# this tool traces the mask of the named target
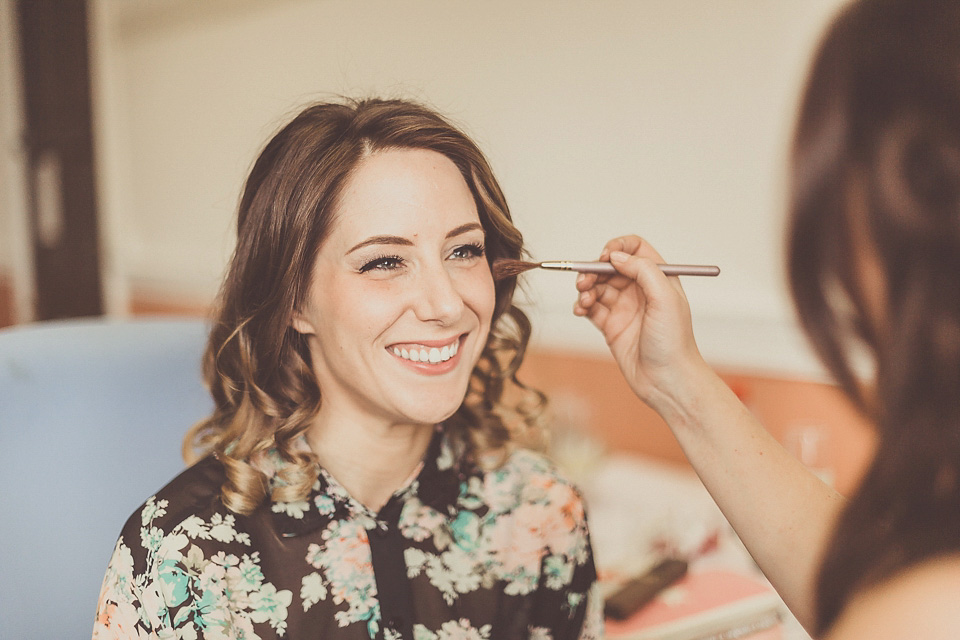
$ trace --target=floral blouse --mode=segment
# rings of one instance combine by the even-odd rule
[[[230,512],[218,498],[225,475],[221,464],[211,456],[190,467],[149,500],[125,525],[109,564],[100,594],[93,639],[122,638],[263,640],[281,638],[413,640],[592,639],[602,636],[602,606],[594,587],[596,576],[585,515],[579,494],[541,455],[518,449],[496,470],[460,469],[446,439],[437,434],[417,476],[376,513],[356,501],[323,469],[308,498],[300,502],[265,502],[248,517]]]

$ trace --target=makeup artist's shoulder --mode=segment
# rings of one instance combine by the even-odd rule
[[[850,640],[868,638],[872,640],[955,640],[960,637],[960,551],[952,554],[934,557],[908,568],[885,581],[866,590],[853,599],[825,640]]]

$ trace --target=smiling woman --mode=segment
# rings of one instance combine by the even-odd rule
[[[361,161],[347,181],[336,211],[337,221],[319,250],[306,300],[294,317],[293,327],[307,337],[314,371],[325,401],[307,438],[325,468],[346,467],[337,477],[362,473],[356,466],[345,464],[339,448],[330,439],[353,440],[358,429],[381,436],[405,429],[414,432],[413,437],[428,442],[433,426],[453,415],[463,401],[472,371],[486,345],[494,309],[495,293],[490,266],[484,258],[485,235],[471,191],[454,163],[438,152],[421,149],[384,150]],[[346,487],[361,501],[378,509],[390,496],[389,485],[371,477],[368,487]],[[420,459],[415,449],[412,458],[395,469],[400,476],[408,474]],[[338,452],[334,460],[326,460],[330,451]]]
[[[512,302],[516,278],[493,281],[491,262],[522,257],[522,240],[487,162],[474,143],[430,109],[404,101],[369,100],[312,105],[271,138],[251,170],[239,208],[237,246],[223,287],[204,367],[217,408],[190,431],[184,443],[185,456],[201,459],[147,501],[126,523],[101,590],[94,637],[263,638],[598,638],[601,618],[586,520],[579,494],[543,457],[523,445],[535,439],[543,396],[515,379],[531,331],[527,318]]]

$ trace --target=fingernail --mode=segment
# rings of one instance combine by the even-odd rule
[[[578,283],[582,283],[586,278],[586,274],[582,273],[579,273],[576,279],[577,284]]]
[[[629,257],[627,253],[619,251],[615,251],[610,253],[610,261],[613,262],[618,262],[618,263],[627,261]]]

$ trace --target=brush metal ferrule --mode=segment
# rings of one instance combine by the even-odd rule
[[[617,273],[613,265],[608,262],[587,262],[565,261],[549,261],[540,263],[540,268],[553,270],[572,271],[583,273],[604,274],[613,274]]]

